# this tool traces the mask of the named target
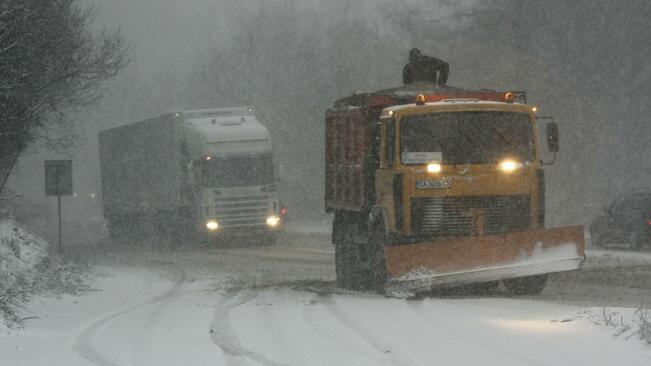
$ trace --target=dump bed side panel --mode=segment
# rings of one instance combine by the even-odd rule
[[[183,188],[185,167],[182,161],[180,122],[170,114],[99,132],[100,162],[104,215],[107,216],[178,208],[182,203],[181,193]]]
[[[326,115],[326,162],[325,166],[326,172],[325,202],[327,211],[332,211],[336,209],[345,210],[360,211],[367,205],[368,175],[365,167],[369,146],[369,120],[363,108],[349,108],[345,109],[328,111]]]

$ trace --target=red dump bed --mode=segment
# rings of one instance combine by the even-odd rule
[[[366,199],[369,188],[367,185],[369,172],[365,168],[365,160],[370,144],[370,137],[371,121],[369,117],[369,109],[365,107],[352,107],[343,109],[331,110],[326,113],[326,181],[325,194],[326,210],[331,211],[337,209],[360,211],[367,204]]]

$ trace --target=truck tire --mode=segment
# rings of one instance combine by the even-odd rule
[[[332,233],[332,242],[335,247],[335,258],[336,280],[337,287],[347,289],[351,288],[351,283],[352,277],[350,269],[349,257],[348,253],[349,249],[346,243],[347,230],[346,225],[346,213],[342,211],[336,211],[334,215]]]
[[[277,244],[278,240],[278,233],[274,232],[266,232],[257,236],[255,241],[260,245],[265,246],[274,246]]]
[[[335,256],[336,278],[336,283],[337,287],[345,289],[352,289],[352,280],[351,267],[348,261],[348,249],[345,243],[341,242],[336,244],[335,245]]]
[[[343,242],[344,234],[344,227],[343,227],[345,220],[345,213],[341,211],[336,211],[334,215],[332,226],[332,230],[331,239],[333,246]]]
[[[541,293],[544,289],[546,285],[548,278],[548,274],[539,275],[526,277],[503,280],[503,283],[507,290],[513,295],[519,296],[528,295],[537,295]]]
[[[388,244],[388,236],[386,230],[386,225],[383,217],[379,216],[370,222],[369,227],[368,243],[369,247],[368,255],[369,259],[369,288],[374,291],[381,294],[384,293],[387,280],[387,272],[384,251],[385,246]]]
[[[121,246],[130,245],[132,241],[133,232],[134,228],[134,219],[129,215],[113,215],[108,218],[108,231],[109,237],[113,245]]]
[[[333,229],[332,238],[335,248],[336,283],[338,287],[345,289],[356,290],[362,290],[368,288],[368,273],[361,258],[361,245],[355,243],[353,239],[358,227],[357,214],[339,211],[335,215],[333,222]]]
[[[631,250],[640,251],[644,246],[644,237],[639,232],[635,231],[629,235],[628,241],[628,245]]]

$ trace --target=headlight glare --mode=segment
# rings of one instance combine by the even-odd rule
[[[266,224],[271,227],[277,227],[280,222],[280,218],[277,216],[269,216],[266,220]]]
[[[215,220],[210,220],[206,222],[206,228],[211,231],[217,230],[219,227],[219,225],[217,221]]]
[[[522,163],[514,160],[508,159],[504,160],[499,163],[500,169],[505,172],[512,172],[524,166],[523,165]]]
[[[441,172],[442,166],[441,168],[441,164],[437,163],[431,163],[427,165],[427,172],[430,173],[437,173]]]

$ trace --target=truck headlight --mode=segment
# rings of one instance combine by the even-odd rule
[[[437,163],[431,163],[427,165],[427,172],[432,173],[437,173],[441,172],[442,166],[441,168],[441,164]]]
[[[266,224],[270,227],[276,227],[280,222],[280,218],[277,216],[269,216],[266,220]]]
[[[206,228],[211,231],[217,230],[219,227],[219,225],[217,221],[215,220],[210,220],[206,222]]]
[[[512,172],[522,167],[523,165],[522,163],[514,160],[508,159],[504,160],[499,163],[500,169],[505,172]]]

